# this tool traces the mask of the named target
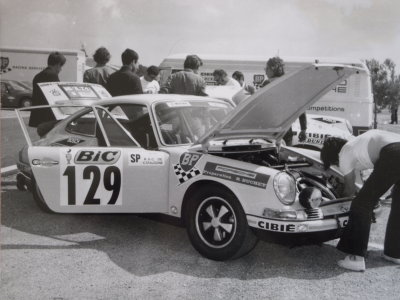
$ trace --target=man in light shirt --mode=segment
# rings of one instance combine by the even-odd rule
[[[216,85],[233,86],[240,88],[241,88],[239,82],[230,77],[229,78],[227,74],[224,70],[220,69],[217,69],[213,71],[214,81],[218,84]]]
[[[357,171],[373,168],[373,171],[358,193],[352,201],[348,223],[337,246],[339,250],[349,254],[337,263],[340,267],[354,271],[365,271],[365,258],[367,250],[373,210],[380,197],[394,185],[392,192],[392,205],[386,229],[383,258],[396,264],[400,264],[400,135],[391,132],[379,130],[371,130],[348,141],[334,137],[326,138],[321,153],[321,158],[326,169],[335,164],[344,175],[344,189],[343,196],[351,197],[356,194],[355,180]]]
[[[160,90],[160,86],[157,80],[159,73],[160,72],[158,67],[151,65],[153,66],[148,67],[145,75],[141,77],[140,78],[141,83],[143,91],[143,93],[155,94],[159,92]]]

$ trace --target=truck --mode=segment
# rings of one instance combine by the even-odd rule
[[[288,74],[314,63],[332,63],[355,66],[363,70],[356,76],[352,75],[347,79],[342,82],[324,96],[317,102],[308,108],[308,113],[342,118],[348,120],[352,125],[354,135],[358,135],[372,128],[373,126],[373,97],[370,73],[365,63],[361,59],[347,58],[327,58],[281,57],[285,64],[285,73]],[[244,75],[246,83],[253,85],[257,90],[266,78],[265,69],[268,58],[273,56],[259,57],[229,56],[225,55],[207,55],[197,54],[201,59],[203,64],[200,68],[199,73],[205,80],[207,85],[211,86],[216,84],[213,77],[213,71],[216,69],[224,69],[230,77],[234,71],[241,71]],[[187,54],[175,54],[165,58],[160,65],[160,84],[163,85],[171,74],[183,70],[183,64]]]
[[[0,75],[2,79],[12,80],[31,83],[35,75],[45,68],[46,68],[49,54],[54,51],[57,51],[63,54],[66,58],[66,62],[59,75],[60,81],[77,82],[82,82],[85,69],[86,56],[84,52],[80,50],[39,49],[35,48],[20,48],[2,47],[0,49],[1,71]]]

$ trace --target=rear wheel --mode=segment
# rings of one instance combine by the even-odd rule
[[[33,184],[32,191],[34,200],[41,210],[47,213],[53,213],[55,212],[51,210],[46,203],[40,191],[39,187],[36,182],[33,182]]]
[[[258,240],[248,225],[244,211],[236,197],[231,192],[220,186],[213,186],[203,190],[198,191],[193,198],[189,200],[186,223],[189,237],[194,248],[204,256],[210,259],[217,260],[223,260],[239,258],[249,252],[256,244]]]
[[[20,102],[20,107],[28,107],[32,106],[32,100],[29,98],[23,98]]]

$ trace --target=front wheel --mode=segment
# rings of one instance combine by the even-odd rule
[[[23,107],[28,107],[32,106],[32,100],[29,98],[23,98],[20,102],[20,107],[25,108]]]
[[[206,189],[198,191],[193,198],[189,200],[186,223],[189,237],[192,244],[197,251],[207,258],[215,260],[225,260],[238,258],[244,255],[254,248],[257,242],[257,238],[248,225],[246,217],[242,207],[236,197],[229,191],[219,186],[213,186]]]

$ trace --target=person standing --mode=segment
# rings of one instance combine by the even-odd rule
[[[398,124],[398,105],[399,107],[398,99],[399,95],[398,97],[397,95],[392,99],[390,107],[391,111],[391,120],[390,124],[394,124],[394,123]]]
[[[239,83],[239,82],[228,76],[225,70],[221,69],[217,69],[213,71],[214,81],[218,84],[216,85],[231,86],[240,88],[241,87]]]
[[[155,94],[159,92],[160,88],[160,86],[157,80],[158,77],[160,72],[158,67],[154,66],[151,66],[147,68],[146,73],[144,76],[140,77],[140,79],[143,91],[145,93]]]
[[[284,69],[284,62],[280,57],[276,56],[276,57],[271,58],[267,61],[265,70],[267,75],[268,79],[263,82],[260,87],[264,87],[270,83],[277,78],[282,76],[285,74]],[[306,141],[307,120],[306,113],[302,113],[299,118],[300,126],[301,130],[298,136],[300,142]],[[293,131],[291,126],[284,136],[283,139],[288,146],[292,146],[293,135]]]
[[[133,73],[138,63],[139,55],[133,50],[128,48],[122,53],[121,57],[123,65],[120,70],[117,71],[110,75],[107,84],[107,89],[112,96],[128,95],[133,94],[142,94],[143,92],[140,80],[138,76]]]
[[[100,84],[106,88],[107,81],[109,77],[114,71],[112,68],[106,65],[110,61],[111,56],[108,50],[104,47],[99,47],[96,51],[93,56],[94,61],[96,62],[96,67],[86,70],[83,77],[83,82],[91,83]]]
[[[391,209],[387,225],[384,245],[383,258],[393,263],[400,264],[400,135],[391,132],[379,130],[370,130],[349,141],[335,137],[330,137],[325,140],[320,156],[326,170],[332,165],[338,166],[344,176],[344,196],[351,197],[356,195],[351,204],[348,223],[337,246],[339,250],[348,254],[343,260],[338,261],[338,265],[343,268],[354,271],[365,271],[365,261],[374,206],[382,195],[393,185]],[[356,172],[372,168],[373,171],[357,195],[355,183]]]
[[[236,71],[232,74],[232,78],[236,80],[245,91],[250,94],[254,94],[255,93],[255,89],[254,86],[248,84],[244,82],[244,77],[243,73],[239,71]]]
[[[185,60],[184,65],[184,70],[173,74],[169,77],[166,83],[160,88],[160,93],[168,94],[166,93],[175,94],[183,94],[190,95],[207,96],[207,93],[205,92],[206,82],[201,76],[197,74],[198,70],[202,63],[201,59],[196,55],[188,55]]]
[[[36,75],[33,79],[32,106],[49,105],[49,104],[39,86],[38,87],[38,83],[51,82],[59,82],[60,80],[58,75],[61,71],[64,64],[65,64],[66,60],[65,56],[61,53],[56,51],[49,54],[47,62],[47,67]],[[45,123],[49,124],[51,129],[51,125],[56,121],[56,119],[50,107],[45,109],[38,109],[32,110],[29,121],[29,126],[38,128],[38,132],[39,136],[43,136],[47,129],[42,129],[41,125]]]

